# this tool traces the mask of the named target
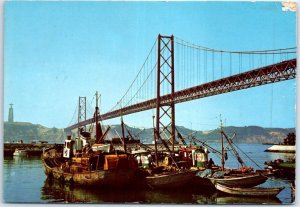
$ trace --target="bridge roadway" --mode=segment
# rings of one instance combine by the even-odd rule
[[[175,92],[174,97],[174,102],[179,103],[187,101],[206,97],[215,95],[249,88],[291,79],[294,79],[296,76],[296,66],[297,64],[296,59],[289,60],[278,63],[242,73],[236,75],[221,79],[210,82],[200,85]],[[157,99],[155,98],[150,100],[139,103],[129,106],[113,111],[101,115],[100,120],[105,120],[115,118],[121,115],[126,115],[155,108],[157,103]],[[91,118],[81,122],[65,128],[65,133],[73,129],[90,124],[94,122],[94,118]],[[167,105],[172,102],[172,98],[171,94],[161,96],[161,100],[163,104]]]

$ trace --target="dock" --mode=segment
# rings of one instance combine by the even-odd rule
[[[29,143],[4,143],[4,156],[13,156],[13,154],[16,148],[20,148],[27,149],[29,157],[30,156],[41,156],[42,152],[43,152],[43,148],[50,148],[54,146],[54,145],[58,145],[63,146],[63,144],[53,144],[45,143],[43,144],[39,143],[35,144]],[[147,144],[134,143],[130,144],[126,144],[126,148],[130,151],[138,149],[142,149],[154,151],[155,147],[154,144]],[[121,144],[113,144],[114,148],[117,150],[123,150],[123,145]],[[163,151],[167,151],[163,144],[158,144],[157,146],[158,150]],[[176,144],[175,146],[174,144],[174,151],[177,151],[180,147],[184,146],[180,144]]]
[[[36,143],[37,144],[27,143],[4,143],[4,156],[13,156],[13,154],[16,148],[20,148],[25,149],[28,151],[28,155],[31,156],[39,156],[42,154],[43,150],[43,148],[49,148],[54,146],[55,144],[47,144],[49,143],[44,144]],[[63,144],[56,144],[56,145],[60,145],[63,146]]]

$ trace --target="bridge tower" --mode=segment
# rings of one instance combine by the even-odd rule
[[[14,122],[13,107],[12,109],[13,104],[10,104],[9,112],[8,119],[9,124],[10,123]]]
[[[79,97],[78,108],[78,123],[79,123],[86,120],[86,97]],[[84,126],[84,131],[86,131],[86,127],[84,124],[83,128]],[[79,129],[82,126],[78,126]]]
[[[174,94],[175,90],[174,83],[175,83],[174,78],[174,36],[163,36],[159,34],[158,37],[158,45],[157,80],[157,91],[156,114],[156,134],[155,141],[162,139],[162,135],[167,136],[168,140],[171,140],[172,145],[172,149],[174,152],[175,132],[175,113]],[[161,96],[171,94],[170,99],[171,101],[167,104],[162,102]]]

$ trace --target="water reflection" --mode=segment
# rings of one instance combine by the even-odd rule
[[[193,201],[191,193],[187,193],[181,190],[171,190],[167,191],[155,190],[155,191],[143,189],[121,189],[123,190],[96,188],[86,188],[77,186],[63,185],[60,184],[55,181],[46,180],[41,190],[42,194],[41,200],[48,200],[48,202],[61,202],[84,203],[174,203],[172,204],[181,203],[196,203],[196,201]]]
[[[4,159],[4,164],[9,165],[7,166],[12,165],[23,165],[27,163],[31,165],[36,163],[33,162],[39,163],[41,159],[39,156],[5,156]]]
[[[22,203],[30,202],[31,203],[46,203],[50,202],[67,203],[135,203],[158,204],[249,204],[289,204],[293,203],[295,198],[291,189],[291,180],[275,178],[271,178],[265,183],[261,187],[279,187],[283,186],[286,188],[275,198],[269,199],[254,197],[256,198],[246,197],[238,197],[221,194],[215,191],[208,193],[201,183],[194,183],[194,189],[188,186],[178,189],[162,190],[160,191],[124,189],[126,190],[105,189],[101,188],[94,189],[64,186],[47,181],[43,169],[43,165],[40,157],[14,157],[4,157],[3,166],[3,198],[5,202]],[[241,147],[250,154],[251,158],[260,163],[262,168],[265,167],[262,163],[266,161],[280,158],[285,160],[295,154],[273,153],[264,152],[266,146],[254,144],[252,145],[241,145]],[[226,166],[231,167],[236,167],[236,160],[227,160]],[[217,157],[213,159],[216,163],[221,161]]]
[[[277,197],[273,198],[269,198],[261,197],[263,198],[257,197],[235,196],[234,196],[218,193],[215,193],[214,195],[210,197],[206,197],[202,195],[193,195],[194,199],[196,199],[197,203],[202,204],[281,204],[281,202]]]
[[[129,189],[120,190],[110,189],[101,189],[103,188],[94,189],[75,186],[63,185],[56,182],[46,180],[41,190],[42,194],[41,199],[49,202],[70,203],[131,203],[166,204],[281,204],[281,201],[277,198],[244,197],[227,195],[216,191],[201,191],[193,189],[189,189],[155,190],[156,191],[141,189],[137,190]]]

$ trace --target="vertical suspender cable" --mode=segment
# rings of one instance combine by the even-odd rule
[[[194,59],[195,54],[195,50],[193,49],[192,48],[193,54],[192,59],[193,71],[193,75],[192,73],[193,79],[193,83],[192,83],[194,87],[195,83],[196,74],[195,71],[195,66],[194,68],[195,64],[195,57]]]
[[[214,80],[214,51],[212,51],[212,80]]]
[[[199,50],[198,55],[198,67],[199,65],[198,70],[198,82],[197,80],[198,84],[201,82],[201,50]]]
[[[221,50],[221,79],[223,76],[223,63],[222,65],[223,58],[222,52],[223,54],[223,52]]]
[[[205,82],[207,82],[207,50],[205,50],[205,71],[204,69],[205,77]]]
[[[230,77],[232,74],[232,55],[233,54],[229,53],[230,57],[230,67],[229,65],[230,69]]]
[[[241,57],[241,71],[240,72],[244,71],[243,70],[243,55],[241,54],[240,53]]]

